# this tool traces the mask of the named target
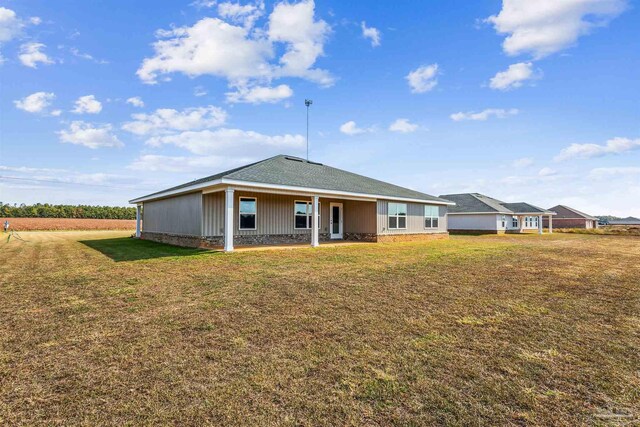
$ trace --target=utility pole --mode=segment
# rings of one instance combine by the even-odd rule
[[[307,154],[306,158],[308,162],[309,160],[309,107],[312,105],[313,101],[309,99],[305,99],[305,105],[307,108],[307,115],[306,120],[307,118],[306,136]]]

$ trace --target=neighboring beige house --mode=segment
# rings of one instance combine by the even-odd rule
[[[271,158],[131,200],[137,207],[137,236],[145,239],[191,247],[220,247],[232,252],[234,245],[281,244],[309,242],[313,246],[332,240],[382,241],[448,237],[446,218],[447,206],[454,204],[447,200],[292,156],[279,155]]]
[[[519,233],[536,231],[542,235],[543,229],[543,217],[548,217],[549,232],[553,232],[553,222],[552,217],[556,213],[524,202],[508,203],[477,193],[462,193],[458,194],[440,195],[441,198],[455,202],[455,206],[450,207],[448,214],[448,230],[453,233]]]

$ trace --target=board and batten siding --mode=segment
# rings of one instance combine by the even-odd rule
[[[198,192],[155,201],[145,202],[143,205],[143,231],[148,232],[173,234],[174,235],[179,235],[200,236],[202,225],[202,193]]]
[[[310,229],[295,229],[294,224],[294,201],[312,201],[308,196],[285,195],[242,191],[234,191],[234,235],[271,235],[294,234],[310,234]],[[324,198],[320,197],[320,233],[329,233],[330,203],[343,203],[343,232],[348,233],[375,233],[376,227],[376,219],[375,202],[365,202]],[[204,226],[203,231],[205,236],[222,236],[224,232],[224,214],[225,192],[218,192],[203,195]],[[240,197],[255,197],[257,201],[257,223],[256,230],[239,230],[239,201]]]
[[[445,206],[416,203],[406,203],[407,207],[407,225],[406,229],[388,229],[388,204],[397,202],[385,200],[378,200],[377,205],[377,233],[381,235],[398,234],[419,234],[440,233],[447,232],[447,207]],[[437,206],[439,219],[437,228],[425,228],[424,206]]]

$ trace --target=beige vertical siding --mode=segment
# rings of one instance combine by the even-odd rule
[[[388,230],[388,200],[379,200],[377,203],[377,232],[382,235],[391,234],[408,234],[431,233],[439,233],[447,231],[447,223],[446,218],[447,206],[438,206],[439,210],[439,221],[438,228],[424,228],[424,206],[429,204],[413,203],[407,203],[407,225],[406,229],[398,229]]]
[[[307,196],[297,196],[239,191],[234,191],[234,235],[295,234],[310,234],[310,229],[294,229],[294,204],[295,200],[306,201],[312,200]],[[329,225],[330,203],[343,203],[343,232],[366,233],[375,233],[376,223],[375,202],[363,202],[324,198],[320,198],[320,233],[329,233]],[[203,196],[203,208],[204,216],[203,220],[205,236],[222,236],[224,228],[224,210],[225,196],[224,192],[210,193]],[[239,230],[239,201],[240,197],[255,197],[257,201],[257,223],[256,230]]]
[[[200,236],[202,223],[202,194],[198,192],[155,201],[147,202],[143,203],[143,231],[150,232],[176,234],[181,235]]]

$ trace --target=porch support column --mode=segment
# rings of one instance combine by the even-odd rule
[[[140,238],[141,236],[141,213],[142,205],[137,203],[136,208],[136,238]]]
[[[519,232],[519,233],[523,233],[525,224],[524,225],[525,220],[524,222],[525,217],[523,216],[518,216]]]
[[[319,246],[319,239],[318,214],[319,196],[312,196],[312,215],[311,246],[315,247]]]
[[[224,252],[230,252],[234,250],[233,240],[234,228],[234,188],[228,187],[225,191],[225,213],[224,236]]]
[[[539,215],[538,220],[538,230],[539,234],[543,234],[543,215]]]
[[[552,223],[553,216],[551,215],[549,215],[548,228],[549,233],[552,234],[553,232],[553,221]]]

